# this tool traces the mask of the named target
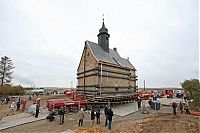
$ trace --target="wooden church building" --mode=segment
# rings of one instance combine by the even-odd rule
[[[78,83],[77,90],[82,92],[87,95],[99,96],[100,95],[125,95],[133,93],[136,91],[136,80],[137,82],[136,70],[134,66],[130,63],[129,59],[122,58],[117,51],[117,48],[110,49],[109,46],[109,39],[110,35],[108,34],[108,30],[105,26],[104,21],[103,22],[102,27],[99,31],[98,38],[98,43],[91,42],[89,41],[85,41],[85,44],[81,58],[77,71],[77,77]]]

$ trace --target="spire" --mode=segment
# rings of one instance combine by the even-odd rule
[[[103,17],[102,21],[103,19],[102,29],[104,27],[105,29],[104,18],[104,14],[102,14],[103,16]]]
[[[107,34],[108,30],[105,26],[104,19],[103,17],[103,20],[102,27],[99,31],[99,33],[105,33],[106,32]]]
[[[98,37],[98,44],[102,47],[105,52],[109,52],[109,39],[110,35],[108,34],[108,30],[105,26],[104,21],[104,13],[103,15],[103,21],[101,29],[99,30],[99,34],[97,35]]]

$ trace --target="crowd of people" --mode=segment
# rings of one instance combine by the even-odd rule
[[[12,114],[13,116],[15,110],[18,111],[21,109],[23,112],[25,109],[26,103],[26,99],[19,96],[15,102],[11,102],[10,107],[9,105],[10,110],[7,115],[8,115]],[[187,99],[183,101],[180,101],[180,103],[173,102],[172,105],[173,114],[176,115],[177,113],[177,108],[179,109],[181,113],[183,113],[185,109],[186,114],[190,115],[191,114],[189,110],[189,102]],[[91,107],[90,115],[91,123],[91,127],[93,127],[95,123],[98,124],[100,124],[100,117],[102,113],[99,105],[98,105]],[[104,109],[105,125],[110,130],[111,130],[112,124],[112,119],[114,115],[112,108],[106,105]],[[64,122],[65,107],[61,107],[58,109],[58,113],[55,112],[55,110],[51,111],[47,117],[46,118],[50,120],[48,121],[53,121],[55,118],[57,114],[60,118],[59,123],[61,126]],[[138,110],[140,110],[143,114],[146,110],[146,115],[148,112],[145,107],[145,100],[142,100],[139,96],[137,100]],[[85,113],[83,108],[80,108],[80,110],[78,113],[78,126],[83,126],[85,117]],[[38,115],[40,111],[40,99],[38,98],[34,104],[35,104],[35,118],[38,118]],[[156,106],[154,102],[156,101],[160,101],[156,98],[153,98],[153,102],[150,98],[148,102],[150,106],[154,103],[154,108],[152,109],[156,109]]]
[[[92,107],[91,112],[90,110],[91,126],[92,128],[95,123],[95,118],[96,120],[96,124],[100,124],[101,112],[100,107],[98,106],[94,107]],[[112,120],[112,116],[113,118],[114,114],[111,108],[107,106],[106,105],[104,109],[105,121],[105,126],[108,127],[109,130],[111,130]],[[83,108],[82,107],[78,113],[78,126],[83,126],[84,121],[85,117],[85,113]],[[58,114],[60,118],[60,124],[61,126],[64,122],[64,117],[65,111],[63,107],[62,107],[58,109]],[[47,119],[51,122],[52,121],[55,119],[56,113],[53,109],[46,118]]]
[[[177,108],[179,108],[179,109],[182,114],[184,109],[187,115],[190,115],[191,114],[189,110],[189,102],[190,101],[186,100],[183,102],[179,101],[181,102],[177,105],[177,103],[175,102],[172,103],[173,114],[176,115]]]
[[[17,100],[14,102],[15,101],[11,102],[11,103],[9,107],[10,110],[7,114],[7,116],[11,114],[13,115],[14,113],[14,111],[20,111],[18,110],[25,111],[26,105],[26,99],[25,98],[21,98],[21,96],[18,96]],[[11,100],[7,100],[6,98],[5,102],[6,100],[6,104],[9,104],[7,102]]]
[[[114,115],[111,107],[109,107],[106,105],[104,109],[105,120],[105,124],[106,128],[108,125],[108,129],[111,130],[112,120],[112,118]],[[100,114],[101,116],[100,107],[98,106],[95,107],[97,108],[92,107],[91,111],[90,115],[91,113],[91,126],[92,128],[95,122],[95,117],[96,119],[96,124],[100,124]],[[81,111],[79,113],[79,124],[77,125],[81,126],[83,125],[84,113],[82,108]]]
[[[183,100],[178,103],[174,102],[176,101],[172,102],[171,107],[172,105],[172,111],[175,116],[177,113],[177,107],[180,111],[180,113],[183,113],[185,111],[186,114],[189,115],[192,113],[189,110],[189,106],[190,108],[189,103],[190,101],[184,97],[184,98],[181,99]],[[160,110],[161,99],[157,97],[156,97],[151,98],[153,99],[149,98],[148,103],[151,108],[156,110]],[[144,101],[146,100],[142,100],[139,96],[137,100],[138,110],[139,110],[144,114],[148,113],[148,110],[146,113],[145,110],[146,112],[145,103]]]

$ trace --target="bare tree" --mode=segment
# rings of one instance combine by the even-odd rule
[[[13,73],[12,69],[14,69],[12,60],[8,57],[6,56],[2,57],[1,56],[0,67],[0,84],[1,86],[7,84],[5,85],[10,85],[11,83],[12,77],[13,79],[12,74]]]

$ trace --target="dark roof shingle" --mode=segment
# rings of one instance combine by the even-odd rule
[[[90,48],[91,48],[92,52],[97,59],[101,61],[106,62],[117,65],[121,65],[119,66],[130,68],[136,70],[134,66],[129,62],[129,60],[119,57],[121,56],[118,54],[119,53],[111,49],[109,49],[109,53],[105,52],[101,47],[101,46],[93,42],[87,41],[89,43],[87,43]]]

